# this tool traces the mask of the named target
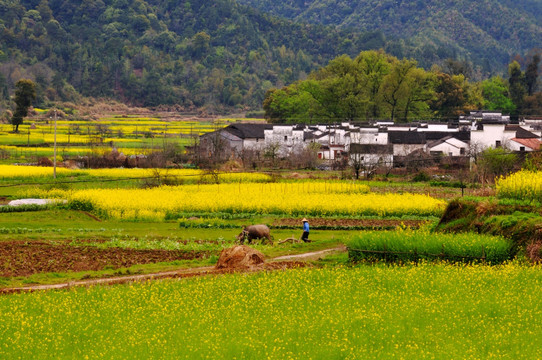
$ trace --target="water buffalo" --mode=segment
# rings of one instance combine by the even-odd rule
[[[262,239],[266,238],[272,245],[273,242],[271,238],[269,226],[262,224],[255,225],[244,226],[242,232],[237,236],[237,240],[239,240],[241,244],[247,239],[249,244],[255,239]]]

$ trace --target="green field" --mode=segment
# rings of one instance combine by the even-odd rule
[[[29,358],[53,358],[126,359],[130,358],[251,359],[310,359],[439,359],[538,358],[541,327],[542,300],[539,295],[542,278],[539,267],[525,267],[511,264],[499,267],[431,265],[391,267],[385,265],[353,267],[333,267],[219,276],[143,283],[110,287],[95,287],[68,291],[22,294],[0,297],[0,356],[4,359]]]
[[[256,241],[250,246],[264,254],[269,264],[280,255],[301,254],[346,245],[353,249],[402,252],[401,256],[361,259],[344,252],[298,264],[294,269],[199,276],[182,279],[166,279],[107,286],[73,287],[68,290],[0,294],[0,359],[80,359],[186,358],[191,359],[437,359],[538,358],[542,305],[539,294],[542,278],[534,246],[520,238],[527,217],[532,231],[539,229],[535,205],[507,204],[506,199],[471,197],[466,202],[449,202],[457,209],[464,208],[475,229],[492,229],[492,235],[469,232],[461,235],[434,232],[440,217],[415,214],[409,193],[431,195],[443,202],[459,192],[455,187],[431,187],[418,183],[366,182],[372,198],[367,197],[366,191],[352,191],[347,182],[327,179],[318,187],[310,180],[281,179],[269,185],[283,193],[290,190],[289,197],[300,196],[296,202],[303,204],[310,185],[311,197],[337,190],[343,203],[352,204],[360,199],[380,199],[390,193],[402,194],[411,207],[397,212],[378,211],[368,215],[330,211],[311,217],[310,243],[279,242],[284,239],[301,236],[300,214],[287,210],[246,212],[209,207],[152,220],[108,216],[97,206],[77,208],[74,202],[44,207],[0,208],[0,292],[23,286],[71,283],[78,281],[210,267],[217,263],[221,251],[238,243],[235,237],[245,224],[268,224],[275,244]],[[149,203],[170,200],[186,189],[203,190],[205,185],[181,185],[169,188],[147,188],[140,178],[107,182],[112,175],[65,174],[55,181],[50,175],[10,176],[8,168],[0,192],[3,203],[28,193],[67,194],[83,189],[117,188],[106,198],[115,206],[132,194],[136,201],[125,205],[127,211],[141,205],[145,196],[152,194]],[[263,189],[263,182],[212,185],[221,191],[209,194],[211,204],[239,197],[243,186]],[[442,261],[421,256],[412,261],[411,254],[423,255],[423,252],[484,259],[480,261]],[[457,210],[447,223],[441,224],[443,229],[459,229],[468,223]],[[264,208],[280,195],[262,196],[260,210]],[[513,238],[499,233],[499,227],[510,229]],[[329,210],[340,205],[330,199],[325,205]],[[157,190],[164,190],[166,196],[159,199]],[[200,195],[187,202],[203,201]],[[33,182],[46,183],[35,188]]]

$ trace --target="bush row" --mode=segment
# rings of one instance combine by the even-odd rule
[[[47,210],[52,208],[57,205],[53,204],[41,205],[32,204],[30,205],[6,206],[0,206],[0,213],[22,212],[26,212],[37,211]]]
[[[417,231],[407,229],[393,231],[376,232],[370,231],[356,236],[348,243],[349,251],[349,257],[352,261],[371,260],[378,260],[408,262],[424,259],[429,260],[441,259],[456,262],[487,262],[493,264],[501,263],[514,257],[515,253],[511,242],[500,236],[481,235],[473,233],[451,234],[433,233],[425,229]]]

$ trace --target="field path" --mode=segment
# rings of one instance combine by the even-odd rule
[[[282,256],[271,259],[273,261],[313,261],[334,253],[344,252],[347,251],[346,246],[342,245],[342,246],[337,247],[318,251],[305,253],[294,255],[290,255]]]
[[[58,290],[70,288],[78,286],[111,285],[132,282],[136,282],[147,281],[164,278],[179,278],[225,273],[222,271],[216,270],[214,266],[191,268],[149,274],[133,275],[74,281],[63,283],[44,285],[34,285],[22,287],[0,289],[0,295],[6,294],[47,290]],[[300,262],[312,261],[320,259],[328,255],[346,251],[346,247],[343,245],[338,247],[311,252],[293,255],[287,255],[269,259],[268,262],[272,263],[275,262],[295,261]]]

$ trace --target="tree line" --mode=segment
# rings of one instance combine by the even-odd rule
[[[299,24],[269,16],[231,0],[79,0],[0,0],[0,107],[7,108],[9,97],[14,94],[16,82],[22,78],[31,79],[36,85],[35,106],[43,106],[56,101],[80,102],[83,97],[113,98],[135,106],[155,107],[164,104],[184,110],[260,109],[266,90],[286,84],[302,78],[340,53],[353,55],[361,49],[379,48],[385,46],[386,40],[376,33],[346,31],[318,25]]]
[[[497,76],[481,81],[471,81],[461,62],[450,60],[443,66],[434,66],[429,70],[421,69],[415,60],[407,59],[399,59],[382,51],[371,50],[362,52],[353,59],[346,55],[340,56],[330,61],[328,65],[310,74],[308,78],[278,89],[272,89],[267,92],[263,104],[266,118],[272,122],[307,123],[329,123],[347,121],[390,120],[396,122],[405,122],[416,120],[438,119],[443,120],[455,119],[469,110],[497,110],[516,116],[523,114],[542,114],[542,93],[537,91],[538,73],[540,55],[536,54],[529,60],[524,72],[518,61],[513,61],[508,68],[508,77]]]

